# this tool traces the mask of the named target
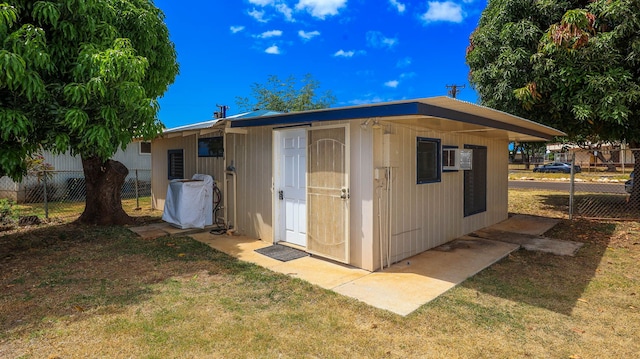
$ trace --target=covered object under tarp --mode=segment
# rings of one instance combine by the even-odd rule
[[[214,182],[211,175],[195,174],[191,180],[177,179],[170,182],[168,186],[163,216],[163,220],[180,229],[195,228],[202,228],[213,224],[213,204],[212,195]]]

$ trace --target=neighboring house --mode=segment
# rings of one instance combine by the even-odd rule
[[[508,219],[508,145],[510,141],[545,141],[564,134],[552,128],[499,111],[446,97],[421,99],[281,114],[259,111],[167,130],[162,137],[152,141],[152,201],[154,208],[163,209],[168,183],[172,178],[189,178],[196,173],[211,174],[224,191],[224,220],[238,232],[268,242],[289,244],[316,255],[372,271],[442,244],[473,231]]]
[[[605,144],[598,146],[600,147],[593,146],[593,149],[588,149],[588,146],[581,147],[573,144],[549,143],[547,146],[547,153],[554,153],[554,161],[559,161],[570,162],[574,153],[576,164],[586,168],[590,166],[595,166],[602,165],[609,161],[617,166],[625,167],[632,167],[634,163],[633,151],[637,149],[629,148],[629,145],[625,143]]]
[[[72,156],[68,153],[56,155],[46,151],[42,153],[45,163],[51,165],[52,170],[55,175],[51,176],[51,182],[52,188],[57,188],[64,189],[64,187],[83,177],[83,169],[81,160],[79,156]],[[112,159],[123,163],[128,169],[133,170],[135,169],[149,171],[151,168],[151,142],[145,142],[137,141],[129,144],[123,152],[120,148],[112,158]],[[19,203],[25,201],[25,196],[28,192],[28,187],[34,185],[34,179],[29,176],[25,177],[22,182],[17,183],[5,176],[0,179],[0,198],[8,198]],[[145,180],[149,181],[149,173],[144,173]]]

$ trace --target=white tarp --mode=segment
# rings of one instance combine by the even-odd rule
[[[195,174],[191,180],[173,180],[169,183],[162,220],[163,220],[178,228],[184,229],[191,228],[202,228],[213,224],[213,178],[209,175],[199,174]]]

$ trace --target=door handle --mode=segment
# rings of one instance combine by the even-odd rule
[[[284,195],[283,190],[279,190],[281,191],[278,191],[278,194],[279,200],[283,200],[284,199]]]
[[[349,189],[345,188],[342,188],[340,198],[343,199],[348,199],[350,198]]]

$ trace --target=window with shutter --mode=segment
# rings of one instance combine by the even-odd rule
[[[182,149],[174,149],[172,150],[168,150],[168,179],[172,180],[173,179],[180,179],[184,178],[184,157]]]
[[[464,145],[464,149],[473,149],[472,165],[472,169],[464,171],[464,217],[468,216],[486,211],[487,205],[487,146]]]

